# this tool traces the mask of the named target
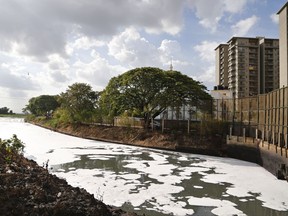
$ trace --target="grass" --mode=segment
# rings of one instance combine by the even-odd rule
[[[4,117],[19,118],[24,118],[28,115],[24,114],[0,114],[0,117]]]

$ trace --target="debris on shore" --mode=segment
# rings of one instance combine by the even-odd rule
[[[63,179],[61,179],[49,173],[47,169],[38,165],[34,161],[26,159],[24,156],[13,151],[10,151],[5,148],[0,148],[0,209],[1,215],[42,215],[81,216],[132,216],[138,215],[134,213],[128,213],[120,209],[106,205],[102,202],[96,199],[85,190],[78,187],[72,187]]]

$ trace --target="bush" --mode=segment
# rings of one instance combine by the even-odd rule
[[[9,152],[23,153],[25,145],[24,144],[14,133],[12,137],[12,138],[5,140],[1,140],[0,138],[0,144],[1,148]]]
[[[14,134],[12,138],[5,140],[1,140],[0,138],[0,161],[4,159],[5,162],[7,163],[11,163],[12,160],[15,155],[20,153],[21,155],[23,152],[25,147],[23,142],[19,139],[18,139],[16,135]]]
[[[223,122],[216,120],[203,120],[205,121],[201,121],[200,128],[200,134],[203,136],[212,136],[219,135],[223,137],[226,137],[226,135],[228,132],[228,124],[227,122]]]

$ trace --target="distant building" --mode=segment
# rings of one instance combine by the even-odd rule
[[[228,88],[236,98],[243,98],[268,92],[273,90],[279,88],[279,39],[269,39],[262,37],[251,38],[247,37],[233,37],[225,44],[221,44],[215,49],[216,53],[216,85],[219,86],[228,87]]]
[[[218,86],[217,89],[223,89],[228,88],[228,44],[221,44],[215,49],[216,57],[216,86]]]
[[[259,80],[260,81],[259,92],[260,94],[270,92],[274,90],[279,88],[279,56],[279,40],[277,39],[273,39],[261,38],[259,39],[260,51],[260,61]]]
[[[279,11],[277,14],[279,15],[279,25],[280,35],[279,39],[280,45],[280,87],[284,87],[288,86],[288,3],[286,3]]]

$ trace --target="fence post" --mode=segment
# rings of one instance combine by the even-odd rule
[[[287,159],[287,153],[288,139],[288,135],[287,133],[284,137],[284,141],[286,136],[285,148],[286,156]]]
[[[246,141],[246,128],[244,126],[243,131],[243,140],[245,144]]]
[[[218,121],[219,119],[219,112],[218,114],[219,110],[219,104],[218,103],[219,99],[215,99],[217,103],[216,108],[216,117]]]
[[[285,146],[287,150],[288,146],[288,134],[286,134],[286,140],[285,138],[286,142],[285,140]]]
[[[282,143],[281,134],[278,130],[278,143],[279,147],[283,148],[282,147]]]
[[[222,101],[221,110],[222,111],[221,116],[222,121],[223,123],[224,113],[224,100],[222,97]]]
[[[188,131],[187,131],[189,135],[190,133],[190,119],[188,119]]]
[[[263,126],[262,135],[262,147],[264,147],[265,135],[265,126]]]
[[[268,129],[267,134],[268,147],[268,151],[270,149],[270,145],[271,143],[270,144],[271,140],[272,134],[270,138],[270,132]]]
[[[278,146],[280,147],[281,155],[282,157],[282,148],[281,139],[282,141],[281,137],[281,134],[282,133],[278,132]],[[277,147],[276,146],[276,148],[277,148]]]
[[[232,134],[232,126],[230,126],[229,136],[229,140],[231,140]]]

